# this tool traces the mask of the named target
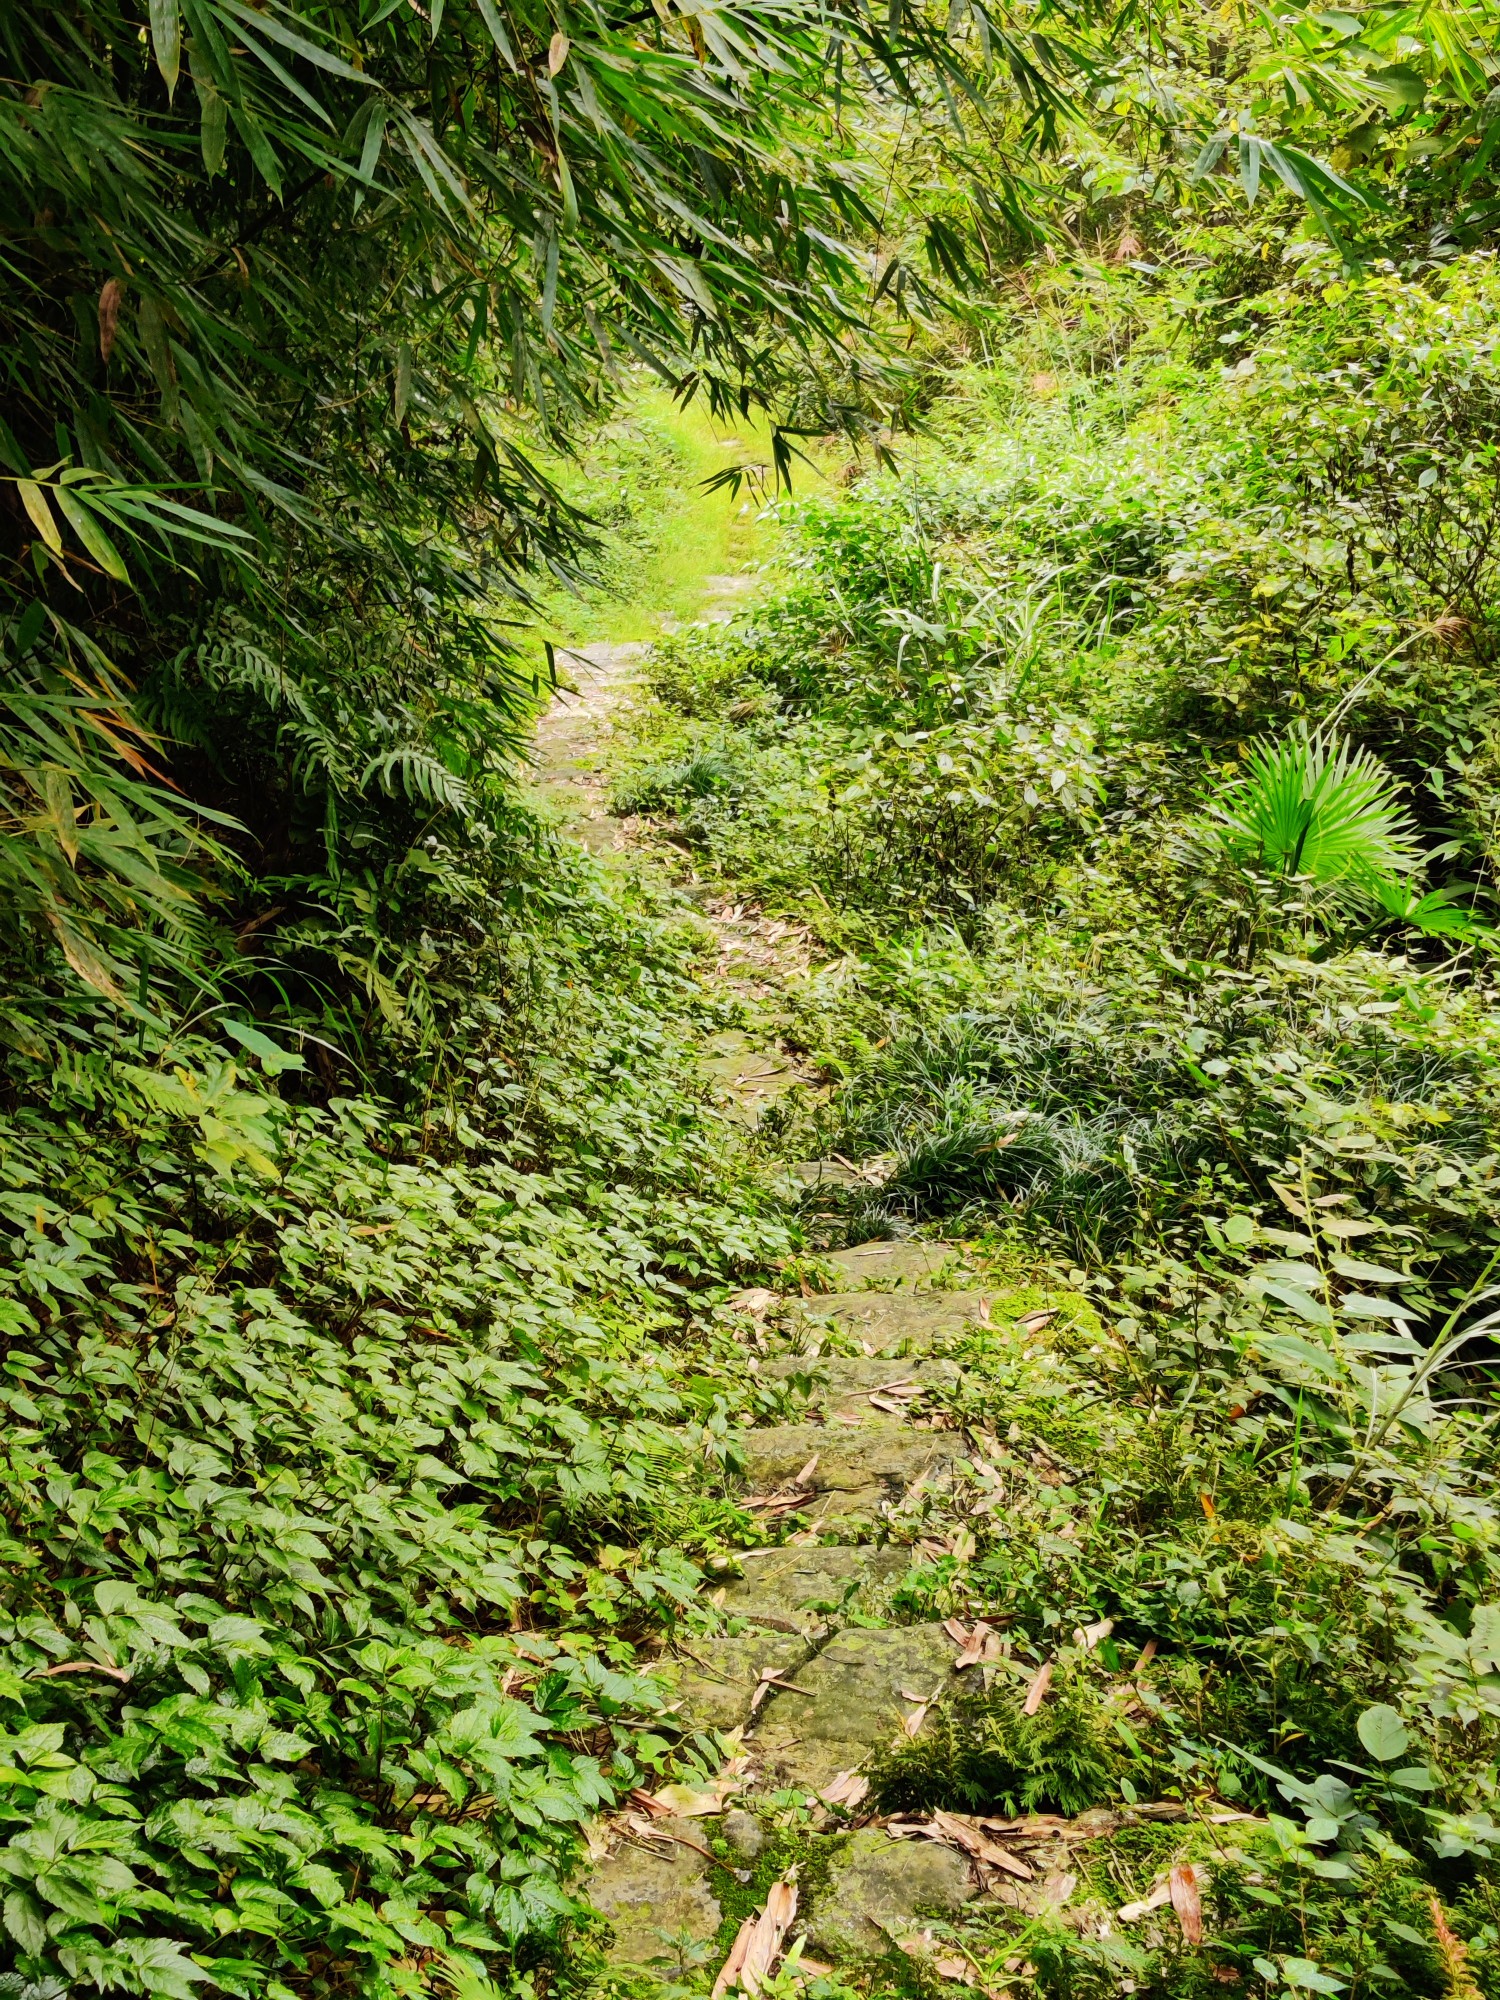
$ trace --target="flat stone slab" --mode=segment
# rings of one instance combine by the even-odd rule
[[[946,1269],[955,1269],[962,1265],[963,1254],[957,1246],[914,1242],[892,1239],[871,1242],[829,1254],[826,1260],[848,1276],[855,1286],[916,1286],[928,1284]]]
[[[820,1791],[842,1771],[851,1770],[901,1738],[904,1720],[936,1694],[946,1693],[954,1684],[955,1645],[940,1623],[904,1627],[847,1629],[837,1634],[816,1657],[799,1667],[794,1677],[801,1694],[783,1689],[771,1697],[752,1739],[755,1754],[765,1763],[765,1783]]]
[[[645,1968],[664,1957],[675,1967],[678,1955],[669,1941],[685,1932],[698,1943],[712,1939],[721,1921],[721,1909],[707,1883],[708,1863],[697,1851],[673,1839],[647,1843],[624,1842],[578,1885],[580,1895],[610,1921],[614,1936],[605,1954],[612,1965]],[[701,1847],[705,1844],[702,1828],[692,1821],[663,1821],[664,1832],[681,1834]]]
[[[831,1869],[827,1886],[818,1898],[809,1927],[814,1942],[837,1955],[878,1953],[916,1929],[919,1917],[931,1913],[951,1915],[973,1897],[975,1888],[967,1859],[953,1849],[925,1840],[893,1841],[881,1828],[856,1832]]]
[[[829,1294],[793,1302],[797,1322],[805,1336],[817,1338],[822,1328],[834,1327],[881,1357],[916,1356],[940,1352],[964,1339],[980,1319],[980,1307],[991,1295],[978,1292],[925,1292]]]
[[[776,1047],[756,1047],[742,1030],[728,1030],[714,1037],[708,1046],[710,1052],[702,1060],[702,1067],[728,1097],[730,1113],[742,1122],[757,1123],[763,1111],[802,1082],[793,1061]]]
[[[868,1190],[882,1185],[889,1172],[889,1162],[876,1161],[863,1166],[836,1159],[819,1159],[794,1162],[788,1172],[797,1186],[813,1190],[827,1188]]]
[[[801,1510],[811,1527],[876,1521],[888,1503],[897,1500],[921,1479],[936,1477],[965,1452],[961,1436],[950,1432],[917,1431],[899,1418],[887,1417],[858,1427],[789,1425],[742,1433],[747,1482],[754,1493],[771,1493],[787,1486],[816,1454],[817,1463],[806,1482],[808,1502]]]
[[[763,1629],[734,1637],[702,1637],[683,1644],[678,1653],[653,1663],[652,1674],[670,1689],[670,1698],[680,1704],[673,1712],[678,1723],[692,1729],[732,1730],[749,1721],[754,1692],[767,1668],[790,1674],[810,1656],[810,1643],[799,1633]]]
[[[793,1355],[776,1357],[762,1364],[760,1375],[783,1380],[799,1374],[813,1374],[816,1378],[811,1400],[828,1421],[870,1423],[895,1413],[872,1404],[870,1397],[885,1392],[884,1401],[920,1406],[929,1394],[954,1387],[963,1379],[957,1363],[940,1359],[923,1359],[907,1362],[881,1357],[810,1357]]]
[[[790,1629],[813,1637],[843,1623],[843,1616],[851,1607],[866,1611],[873,1591],[908,1568],[908,1552],[899,1548],[791,1546],[743,1553],[740,1559],[746,1574],[725,1587],[724,1609],[732,1616],[783,1631]],[[817,1605],[839,1607],[832,1610],[813,1609]]]

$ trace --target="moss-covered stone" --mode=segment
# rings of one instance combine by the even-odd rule
[[[778,1356],[762,1365],[761,1375],[784,1380],[796,1375],[813,1374],[815,1381],[810,1401],[818,1407],[827,1423],[870,1424],[893,1412],[880,1408],[871,1398],[911,1405],[917,1411],[930,1398],[952,1390],[962,1381],[962,1371],[956,1362],[934,1358],[898,1361],[883,1357],[829,1357],[811,1361],[805,1356]]]
[[[653,1674],[667,1685],[678,1705],[675,1718],[688,1728],[731,1730],[749,1721],[754,1691],[768,1668],[790,1675],[811,1655],[811,1643],[799,1634],[763,1629],[734,1637],[695,1638],[689,1648],[654,1665]]]
[[[817,1464],[804,1483],[809,1498],[804,1513],[814,1527],[874,1522],[888,1503],[897,1500],[918,1482],[944,1473],[962,1453],[962,1441],[953,1433],[916,1430],[897,1417],[853,1428],[788,1425],[746,1433],[743,1440],[747,1482],[753,1492],[771,1492],[786,1487],[816,1455]]]
[[[976,1291],[907,1291],[890,1293],[866,1292],[831,1294],[801,1301],[795,1311],[803,1340],[835,1328],[871,1354],[881,1358],[939,1354],[961,1343],[981,1321],[980,1309],[990,1296]]]
[[[953,1681],[954,1644],[939,1623],[899,1628],[849,1629],[837,1634],[816,1657],[799,1668],[795,1677],[799,1693],[788,1690],[774,1695],[753,1737],[752,1748],[765,1767],[765,1781],[815,1792],[899,1739],[905,1719],[933,1697],[948,1693]]]
[[[673,1958],[672,1941],[685,1934],[699,1944],[713,1938],[721,1921],[720,1906],[708,1883],[710,1863],[684,1840],[702,1844],[702,1831],[691,1822],[664,1821],[661,1840],[647,1844],[626,1840],[579,1885],[579,1894],[609,1921],[613,1935],[605,1953],[612,1965],[645,1968],[658,1958]]]
[[[868,1546],[823,1547],[791,1546],[746,1552],[741,1558],[745,1574],[724,1589],[724,1609],[732,1615],[778,1630],[794,1630],[811,1636],[840,1625],[849,1610],[868,1611],[874,1592],[906,1569],[906,1551]]]
[[[835,1955],[879,1953],[916,1927],[919,1916],[928,1913],[952,1914],[975,1894],[970,1865],[956,1850],[925,1840],[895,1841],[881,1828],[855,1832],[831,1869],[827,1885],[811,1915],[809,1927],[814,1942]]]
[[[826,1259],[858,1286],[915,1286],[927,1284],[963,1268],[964,1256],[959,1246],[897,1240],[881,1240],[866,1243],[833,1253]]]

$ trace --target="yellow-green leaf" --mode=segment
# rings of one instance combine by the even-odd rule
[[[63,544],[60,531],[49,506],[43,489],[33,481],[22,479],[15,482],[27,513],[46,545],[59,555],[63,553]]]

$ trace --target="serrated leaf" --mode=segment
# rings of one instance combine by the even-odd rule
[[[24,1953],[39,1956],[46,1947],[47,1935],[44,1913],[33,1895],[25,1889],[16,1889],[6,1896],[3,1905],[3,1917],[5,1928]]]

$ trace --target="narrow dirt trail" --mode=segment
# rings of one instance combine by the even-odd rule
[[[983,1897],[1035,1914],[1066,1904],[1078,1881],[1068,1862],[1076,1845],[1119,1827],[1119,1812],[1068,1822],[1044,1815],[1007,1822],[944,1814],[908,1826],[874,1812],[868,1770],[893,1748],[919,1742],[949,1702],[1007,1675],[1038,1676],[988,1627],[907,1615],[900,1585],[914,1562],[967,1561],[974,1487],[1006,1453],[993,1434],[953,1415],[968,1389],[964,1347],[994,1327],[1004,1299],[957,1246],[882,1240],[835,1253],[841,1290],[811,1297],[760,1291],[742,1295],[744,1335],[760,1380],[783,1387],[787,1419],[744,1432],[737,1498],[781,1542],[741,1553],[735,1573],[706,1588],[716,1630],[684,1640],[658,1663],[682,1727],[723,1732],[728,1754],[711,1786],[633,1795],[627,1810],[596,1828],[583,1894],[612,1925],[611,1965],[669,1979],[700,1963],[734,1974],[735,1953],[802,1951],[839,1964],[865,1964],[896,1946],[927,1959],[937,1978],[973,1983],[972,1962],[941,1931]],[[613,719],[637,682],[644,646],[594,646],[577,658],[578,694],[560,696],[537,730],[538,783],[582,842],[602,856],[627,850],[630,831],[608,809]],[[722,939],[716,977],[773,1008],[779,982],[806,966],[805,940],[766,936],[761,914],[708,895],[695,899]],[[786,1053],[743,1035],[715,1038],[702,1059],[726,1106],[753,1120],[769,1098],[804,1086]],[[1011,1330],[1022,1344],[1052,1313],[1019,1314]]]

